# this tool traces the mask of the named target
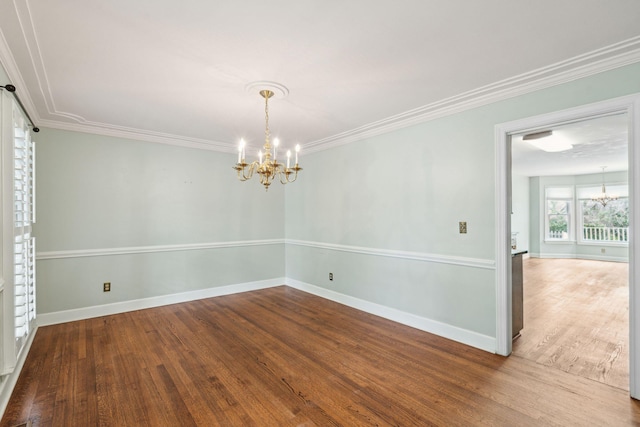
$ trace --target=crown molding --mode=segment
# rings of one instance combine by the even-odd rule
[[[15,61],[15,59],[7,43],[1,28],[0,29],[0,64],[5,70],[10,82],[0,82],[1,85],[12,84],[16,87],[16,91],[19,95],[25,109],[28,114],[35,121],[34,126],[38,126],[41,121],[39,115],[26,84],[24,81]]]
[[[499,101],[575,80],[635,63],[640,61],[640,36],[633,38],[528,72],[401,113],[336,135],[302,144],[304,151],[310,153],[320,151],[383,134]],[[28,6],[21,9],[16,6],[30,56],[34,65],[41,91],[45,99],[50,117],[59,117],[67,120],[43,119],[38,113],[9,48],[0,29],[0,59],[14,85],[23,89],[21,97],[29,114],[38,122],[38,126],[57,129],[101,135],[229,153],[236,153],[236,145],[232,143],[200,139],[140,129],[87,121],[81,116],[56,110],[48,86],[44,65],[39,61],[40,57]]]
[[[41,127],[108,136],[141,141],[165,144],[197,149],[214,151],[228,153],[237,153],[237,144],[201,139],[152,131],[91,122],[85,123],[71,123],[52,120],[41,120],[37,123]]]
[[[635,63],[640,62],[640,36],[638,36],[612,45],[516,76],[506,79],[393,116],[326,138],[303,144],[306,153],[316,152],[372,137],[450,115],[521,95],[572,81]]]

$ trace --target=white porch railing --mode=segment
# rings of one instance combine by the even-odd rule
[[[549,230],[549,236],[547,236],[551,239],[567,239],[567,232],[563,231],[557,231]]]
[[[583,227],[583,232],[582,236],[584,241],[601,241],[624,242],[628,242],[629,236],[629,227]]]

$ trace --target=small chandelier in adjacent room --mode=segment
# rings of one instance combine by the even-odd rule
[[[239,181],[245,181],[251,179],[255,171],[260,175],[260,183],[262,183],[267,191],[271,183],[277,177],[282,184],[290,183],[295,181],[301,168],[298,163],[298,154],[300,150],[300,145],[296,145],[295,150],[295,160],[293,166],[291,166],[291,158],[292,154],[289,149],[286,153],[286,165],[277,161],[277,157],[279,144],[279,140],[275,138],[272,146],[270,138],[268,100],[274,96],[274,90],[278,90],[281,92],[287,89],[274,83],[266,86],[262,81],[248,86],[248,90],[256,86],[265,87],[258,92],[265,99],[265,140],[262,150],[258,151],[258,160],[254,161],[250,164],[245,162],[245,151],[246,145],[244,140],[240,141],[238,156],[238,161],[233,167],[237,172]]]
[[[602,166],[602,188],[601,193],[592,195],[591,197],[591,201],[599,203],[604,207],[611,201],[615,201],[619,198],[618,195],[611,194],[607,194],[605,184],[605,170],[606,166]]]

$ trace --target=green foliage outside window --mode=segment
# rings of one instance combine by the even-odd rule
[[[625,228],[629,226],[629,202],[628,198],[622,198],[610,202],[604,207],[599,203],[588,200],[582,200],[583,225],[586,227],[620,227]]]
[[[608,202],[606,206],[602,206],[602,204],[588,200],[581,200],[583,227],[582,232],[584,240],[599,241],[607,241],[628,242],[629,208],[628,198],[622,198],[617,200]]]
[[[549,231],[550,237],[560,237],[562,232],[568,234],[569,228],[569,218],[568,220],[569,205],[569,201],[552,200],[548,200],[548,209]]]

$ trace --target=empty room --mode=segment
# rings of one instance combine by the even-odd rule
[[[2,235],[0,281],[0,426],[101,426],[634,425],[640,422],[640,225],[640,4],[636,0],[539,2],[487,1],[247,1],[243,2],[146,0],[101,2],[0,0],[0,158]],[[612,316],[576,311],[585,292]],[[554,138],[570,130],[582,137],[569,142]],[[572,318],[570,326],[560,326],[550,312]],[[548,267],[554,262],[577,263],[569,269]],[[610,342],[587,334],[607,330]],[[616,289],[615,300],[595,289]]]
[[[512,139],[512,250],[523,258],[514,261],[520,269],[513,267],[514,302],[514,341],[513,354],[533,361],[629,391],[629,253],[628,117],[624,114],[611,114],[548,127],[545,131],[514,135]]]

